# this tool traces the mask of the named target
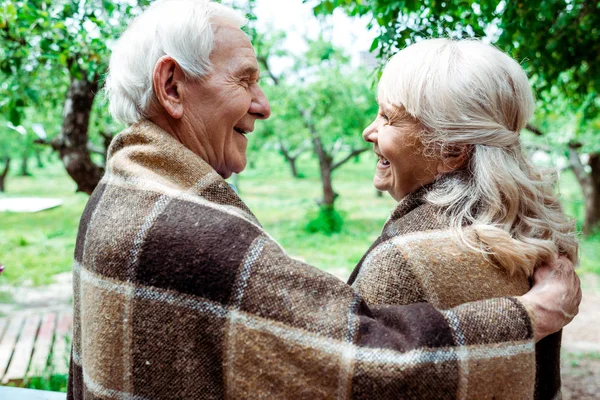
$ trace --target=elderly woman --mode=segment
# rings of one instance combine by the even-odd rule
[[[363,133],[363,139],[372,144],[379,159],[373,183],[377,189],[388,192],[399,203],[384,226],[382,233],[354,270],[349,282],[369,304],[406,304],[428,302],[441,309],[448,309],[470,301],[502,296],[520,295],[528,291],[534,268],[553,259],[557,253],[565,254],[573,263],[577,262],[577,244],[574,238],[574,226],[561,212],[552,185],[525,159],[518,137],[534,111],[534,101],[527,77],[519,64],[492,46],[475,40],[456,41],[437,39],[423,41],[408,47],[393,57],[385,68],[378,89],[379,116]],[[559,332],[540,342],[535,351],[516,354],[502,361],[513,366],[500,371],[497,360],[473,360],[466,356],[460,364],[461,374],[457,398],[531,398],[550,399],[560,395],[559,350],[561,337]],[[451,312],[447,315],[456,343],[470,342],[475,345],[463,350],[468,353],[477,353],[477,344],[464,330],[472,322]],[[471,385],[470,379],[491,370],[497,370],[485,384]],[[482,338],[479,344],[488,342]]]
[[[293,259],[262,229],[257,219],[223,179],[245,169],[247,137],[258,120],[269,118],[270,106],[259,85],[259,67],[250,41],[240,28],[245,20],[230,8],[204,0],[160,0],[153,3],[128,28],[113,48],[107,85],[111,112],[128,126],[111,144],[103,179],[90,198],[80,222],[74,260],[74,329],[68,399],[145,399],[352,398],[442,397],[457,390],[460,363],[471,342],[454,339],[461,336],[478,337],[478,353],[467,356],[474,360],[496,359],[497,368],[472,375],[472,381],[484,383],[498,371],[505,371],[512,356],[529,352],[534,342],[566,325],[577,308],[580,294],[572,266],[558,264],[529,292],[521,297],[484,300],[441,312],[430,303],[371,307],[352,288],[332,276]],[[472,321],[467,327],[456,327],[448,315]],[[547,297],[561,299],[546,308]]]

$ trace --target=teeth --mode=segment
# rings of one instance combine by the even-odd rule
[[[380,155],[377,155],[379,159],[380,162],[384,165],[389,165],[389,161],[387,159]]]

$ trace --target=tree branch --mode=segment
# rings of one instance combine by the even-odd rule
[[[290,156],[288,151],[281,138],[278,138],[278,146],[279,150],[286,159],[291,159],[291,156]]]
[[[102,149],[96,146],[92,143],[90,141],[87,146],[88,151],[91,153],[102,155],[104,156],[105,154],[105,149]]]
[[[370,147],[363,147],[365,148],[356,149],[352,150],[348,155],[339,161],[333,164],[331,168],[332,171],[339,167],[345,163],[352,158],[372,148]]]
[[[530,124],[526,124],[526,129],[538,136],[543,136],[545,135],[543,131],[542,131],[538,128]]]
[[[269,76],[273,81],[276,86],[279,86],[280,82],[280,78],[274,75],[274,74],[271,69],[268,60],[269,59],[265,56],[259,56],[257,58],[259,62],[262,62]]]
[[[0,179],[3,180],[4,180],[8,173],[10,168],[10,164],[11,158],[9,157],[5,157],[4,160],[4,165],[2,173],[0,175]]]
[[[52,147],[53,151],[58,151],[60,146],[58,142],[56,140],[48,141],[47,139],[43,139],[39,138],[39,139],[34,140],[34,144],[38,144],[40,145]]]
[[[591,178],[587,172],[585,171],[585,167],[581,161],[579,154],[577,150],[581,145],[577,143],[569,143],[568,151],[569,153],[569,161],[572,168],[578,181],[585,192],[587,187],[591,186]]]
[[[37,144],[50,147],[55,151],[59,151],[60,147],[61,147],[60,143],[56,140],[49,141],[45,139],[36,139],[33,144]],[[94,145],[93,143],[89,142],[87,146],[88,151],[89,151],[96,154],[105,155],[105,149],[102,149]]]
[[[340,139],[339,139],[335,141],[333,146],[331,149],[330,153],[332,157],[335,157],[341,150],[343,146],[343,141]]]
[[[531,151],[541,151],[546,153],[550,153],[552,150],[550,146],[535,144],[524,144],[523,147],[528,150]]]
[[[292,156],[294,159],[301,155],[301,154],[307,150],[311,147],[311,145],[310,141],[306,140],[301,143]]]

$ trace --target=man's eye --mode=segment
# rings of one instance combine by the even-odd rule
[[[257,80],[253,78],[248,77],[246,78],[242,78],[240,81],[243,86],[248,88],[253,85],[257,84]]]
[[[389,122],[389,120],[388,116],[383,113],[382,114],[380,111],[379,116],[382,118],[387,122]]]

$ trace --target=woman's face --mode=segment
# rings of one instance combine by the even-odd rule
[[[433,182],[437,174],[438,161],[424,156],[424,147],[418,137],[419,129],[419,124],[408,114],[404,110],[385,102],[380,102],[378,116],[363,132],[363,139],[368,142],[373,143],[373,150],[379,158],[376,168],[376,172],[373,181],[374,186],[381,191],[387,191],[398,202],[408,194],[429,183]]]

